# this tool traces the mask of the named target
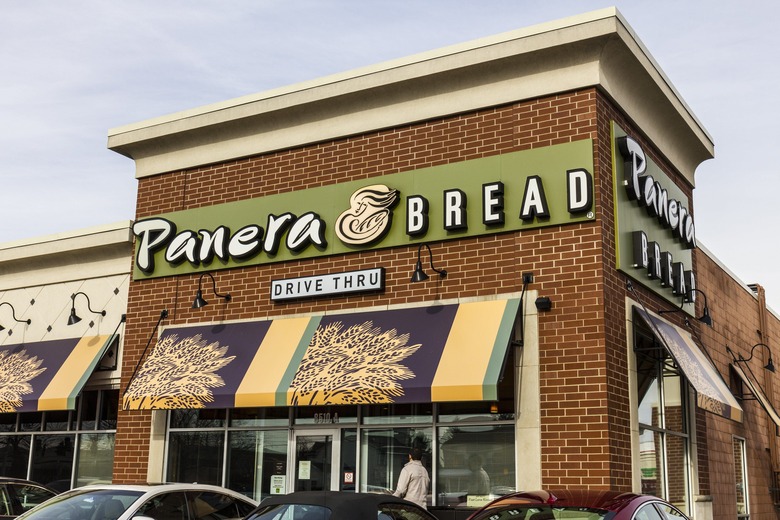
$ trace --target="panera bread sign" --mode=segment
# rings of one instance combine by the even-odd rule
[[[591,139],[575,142],[375,177],[369,180],[355,181],[160,215],[136,221],[133,228],[136,239],[135,278],[139,279],[347,253],[371,249],[413,245],[431,241],[453,239],[593,220],[593,145]]]
[[[681,296],[690,296],[690,302],[695,301],[696,278],[692,268],[692,251],[696,246],[694,219],[687,205],[688,198],[659,166],[649,158],[638,142],[626,134],[618,125],[613,122],[613,156],[618,249],[617,268],[669,300],[678,303]]]

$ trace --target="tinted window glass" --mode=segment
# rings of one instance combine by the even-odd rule
[[[55,495],[56,494],[44,488],[32,485],[23,484],[15,485],[16,495],[17,499],[21,505],[23,511],[30,509]]]
[[[0,474],[6,477],[26,478],[29,458],[31,435],[0,436]],[[10,415],[8,414],[0,414],[1,415]]]
[[[102,399],[100,412],[98,429],[115,429],[117,422],[117,414],[119,394],[119,390],[108,390],[102,392]]]
[[[222,455],[224,451],[224,433],[220,431],[214,432],[190,431],[192,432],[174,432],[170,434],[169,443],[167,478],[168,482],[194,482],[217,485],[221,485],[223,464]]]
[[[384,504],[379,506],[378,520],[429,520],[431,517],[426,511],[421,508],[410,505],[398,504]]]
[[[159,520],[187,520],[188,518],[185,496],[184,492],[175,492],[173,493],[167,493],[155,496],[143,504],[135,516],[147,516]]]
[[[636,514],[635,517],[636,520],[664,520],[652,504],[647,504],[639,509]]]
[[[657,503],[657,507],[663,514],[667,519],[675,519],[682,520],[686,518],[684,514],[675,508],[665,504]]]
[[[66,481],[70,483],[74,454],[75,435],[36,435],[34,439],[31,467],[31,480],[47,484],[53,481]]]
[[[201,492],[188,492],[188,496],[190,503],[191,518],[194,520],[228,520],[242,517],[241,516],[236,505],[236,501],[231,497],[225,494],[207,491]]]
[[[94,430],[96,425],[96,421],[98,401],[98,391],[84,391],[81,396],[80,411],[79,429],[84,430]]]
[[[328,520],[331,515],[330,509],[321,506],[309,505],[285,504],[281,505],[273,505],[265,507],[260,507],[256,512],[249,516],[246,520]]]

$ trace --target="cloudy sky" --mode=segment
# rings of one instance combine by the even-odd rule
[[[0,0],[0,179],[3,188],[0,209],[0,244],[133,219],[136,183],[132,161],[105,148],[109,129],[135,122],[572,15],[616,5],[713,138],[717,156],[697,168],[694,205],[698,240],[744,282],[764,285],[771,308],[780,313],[780,269],[774,263],[780,255],[777,210],[780,174],[773,158],[780,108],[780,1],[636,1],[416,0],[371,1],[363,0],[129,0],[121,2],[90,0]]]

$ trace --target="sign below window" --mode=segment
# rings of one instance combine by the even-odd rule
[[[272,281],[271,292],[271,301],[277,301],[304,298],[339,295],[373,291],[383,291],[385,286],[385,274],[384,267],[364,270],[279,280]]]

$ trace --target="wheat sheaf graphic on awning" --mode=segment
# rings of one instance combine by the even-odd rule
[[[205,408],[207,403],[213,401],[212,389],[225,385],[224,380],[216,372],[233,361],[236,356],[226,356],[228,347],[215,342],[210,343],[202,338],[200,334],[179,339],[179,335],[172,334],[161,339],[129,386],[123,397],[123,409],[148,409]]]
[[[519,298],[480,301],[289,317],[265,320],[174,326],[164,329],[153,352],[144,362],[123,399],[124,409],[228,408],[416,403],[496,400],[500,375],[506,363],[519,305]]]
[[[398,334],[396,329],[384,330],[373,326],[373,322],[369,321],[345,328],[343,322],[337,322],[318,327],[290,386],[290,405],[370,404],[393,403],[396,398],[405,394],[399,381],[414,378],[415,374],[410,369],[399,362],[417,351],[422,344],[408,345],[409,334]]]
[[[18,352],[12,352],[7,350],[0,352],[0,413],[16,412],[22,405],[22,397],[33,392],[33,387],[29,382],[47,369],[40,367],[43,361],[36,356],[29,356],[26,350],[22,349]]]

